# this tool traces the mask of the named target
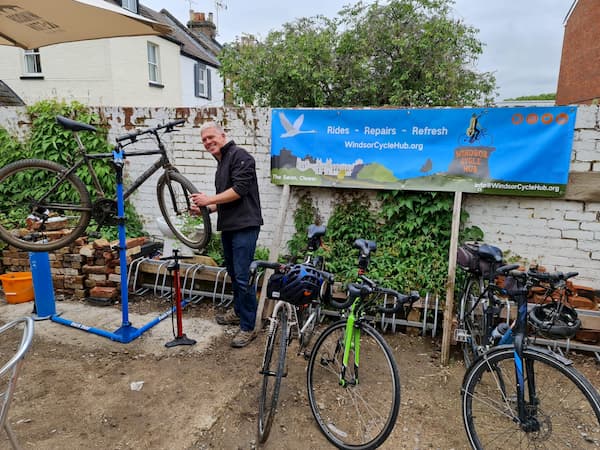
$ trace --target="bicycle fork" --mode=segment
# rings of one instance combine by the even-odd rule
[[[526,326],[527,305],[526,298],[520,302],[518,313],[519,320],[517,327],[523,330],[523,332],[517,332],[515,337],[514,348],[514,356],[515,372],[517,384],[516,389],[517,398],[518,416],[521,428],[525,432],[536,432],[540,430],[540,423],[537,417],[537,408],[538,402],[535,384],[534,361],[528,359],[524,361],[523,351],[525,336],[524,330]],[[529,401],[527,402],[525,398],[525,390],[526,386],[529,394]],[[527,385],[525,385],[525,375],[527,375]]]
[[[344,338],[344,343],[343,347],[344,351],[339,379],[339,385],[345,387],[359,384],[359,372],[360,350],[360,328],[356,326],[356,318],[352,307],[352,309],[346,323]],[[350,360],[350,354],[351,350],[354,350],[354,379],[346,379],[346,373]]]

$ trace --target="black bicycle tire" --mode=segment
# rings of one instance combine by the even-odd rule
[[[282,307],[277,314],[277,321],[272,334],[268,337],[262,369],[263,377],[261,388],[261,393],[259,399],[259,407],[257,433],[257,439],[259,443],[264,443],[268,439],[277,407],[282,378],[284,373],[288,339],[287,312],[286,308]],[[271,366],[271,361],[277,342],[279,336],[277,369],[273,383],[273,391],[269,403],[267,397],[267,392],[270,379],[274,377],[269,373]]]
[[[210,241],[212,233],[211,228],[210,211],[205,207],[200,208],[200,212],[203,221],[204,231],[202,239],[198,241],[193,241],[189,239],[178,230],[172,223],[167,206],[164,202],[163,191],[166,187],[168,182],[171,180],[178,183],[186,190],[190,193],[197,193],[198,189],[193,184],[193,183],[180,173],[175,171],[164,172],[159,179],[157,185],[157,197],[160,211],[167,225],[177,238],[183,243],[189,247],[198,250],[202,250],[207,246]]]
[[[472,305],[471,296],[479,297],[481,293],[477,294],[471,294],[473,286],[476,286],[479,292],[483,288],[479,276],[471,275],[468,279],[466,283],[464,292],[461,296],[461,303],[459,311],[459,324],[467,331],[470,336],[467,341],[461,343],[461,348],[463,355],[464,366],[467,368],[476,360],[479,355],[477,348],[481,340],[483,340],[482,329],[485,326],[483,313],[479,316],[481,320],[479,324],[476,324],[472,315]],[[460,317],[461,313],[465,316]]]
[[[494,448],[519,448],[518,444],[522,442],[528,449],[531,444],[527,434],[523,435],[518,423],[513,420],[514,412],[511,405],[512,393],[507,390],[513,385],[501,376],[503,389],[498,388],[501,401],[494,402],[492,397],[479,398],[479,394],[474,393],[485,375],[494,372],[495,377],[504,372],[507,379],[514,375],[514,348],[510,346],[501,346],[493,349],[473,364],[464,376],[461,391],[461,405],[463,422],[469,443],[475,449],[492,448],[487,442],[482,442],[481,431],[477,433],[477,427],[489,426],[495,436]],[[549,397],[554,391],[569,398],[569,403],[574,403],[574,395],[578,392],[583,394],[582,401],[590,406],[596,419],[591,418],[589,426],[593,428],[595,433],[594,437],[583,436],[587,429],[582,422],[577,422],[579,426],[562,426],[574,430],[574,434],[567,437],[568,445],[577,448],[585,447],[584,442],[578,442],[573,438],[579,435],[588,444],[590,439],[597,441],[600,437],[600,397],[597,391],[585,377],[573,367],[565,364],[551,352],[534,347],[530,347],[524,350],[524,364],[527,360],[534,361],[536,366],[535,379],[540,403],[537,407],[540,411],[540,417],[547,419],[541,423],[547,427],[537,432],[539,435],[530,435],[542,444],[547,441],[559,448],[566,448],[566,444],[557,435],[557,421],[573,419],[577,414],[560,402],[552,401]],[[546,368],[557,375],[554,384],[544,379],[540,380]],[[478,410],[473,411],[473,403],[479,404],[497,414],[492,417]],[[501,423],[512,424],[512,429],[502,429]],[[551,388],[541,393],[541,386],[548,384]],[[549,404],[557,414],[547,414]],[[498,387],[498,380],[494,379],[489,385]],[[506,362],[506,370],[501,369],[502,361]],[[496,442],[501,436],[506,442]],[[590,416],[589,412],[584,412],[584,418]],[[578,406],[575,410],[580,412],[582,408]],[[570,394],[564,394],[566,388]],[[563,380],[568,383],[563,386]]]
[[[69,182],[80,197],[81,208],[88,208],[82,211],[76,226],[73,228],[73,232],[58,239],[44,243],[30,243],[23,240],[17,239],[0,223],[0,239],[10,245],[22,250],[37,252],[46,252],[53,251],[68,245],[84,234],[87,227],[91,219],[91,198],[86,186],[75,173],[71,173],[65,178],[65,182]],[[0,186],[6,178],[26,169],[30,169],[45,170],[59,174],[65,173],[68,170],[63,166],[52,161],[37,159],[26,159],[11,163],[0,169]]]
[[[383,337],[370,325],[361,320],[354,325],[361,329],[361,340],[366,332],[378,345],[390,369],[393,388],[391,403],[385,423],[380,432],[373,438],[366,442],[358,444],[350,444],[338,439],[320,413],[319,401],[315,395],[314,385],[315,369],[321,348],[330,337],[335,333],[346,328],[346,321],[342,320],[335,323],[326,328],[318,338],[311,352],[307,370],[307,390],[312,413],[321,431],[328,440],[338,448],[349,450],[363,450],[372,449],[382,445],[392,431],[396,422],[400,406],[400,379],[396,362],[391,349]],[[361,348],[361,356],[364,362],[364,348]],[[361,364],[362,374],[366,369],[365,364]],[[351,387],[344,387],[340,389],[351,389]],[[336,408],[337,413],[343,408]],[[335,386],[329,386],[332,390]]]

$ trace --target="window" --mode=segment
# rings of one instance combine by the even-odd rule
[[[194,64],[194,73],[195,95],[197,97],[201,97],[209,99],[211,98],[210,71],[206,65],[198,63]]]
[[[138,1],[136,0],[121,0],[121,4],[123,8],[138,14]]]
[[[160,84],[161,82],[160,74],[159,57],[159,46],[148,41],[147,45],[148,59],[149,79],[151,83],[155,83]]]
[[[41,62],[40,56],[39,49],[35,49],[31,50],[24,50],[24,75],[39,75],[42,73]]]

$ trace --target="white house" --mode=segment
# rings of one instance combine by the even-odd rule
[[[187,28],[165,10],[157,12],[139,4],[139,0],[111,0],[111,2],[141,15],[169,25],[173,31],[168,35],[112,38],[60,44],[27,51],[14,47],[0,46],[0,80],[27,104],[50,98],[68,101],[75,100],[87,105],[100,106],[198,107],[209,106],[224,106],[223,81],[218,73],[219,63],[217,57],[221,47],[215,39],[216,30],[210,13],[207,21],[202,13],[193,13]]]

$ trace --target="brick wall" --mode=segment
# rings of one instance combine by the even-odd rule
[[[464,194],[463,207],[470,215],[467,225],[476,225],[483,229],[486,242],[496,245],[527,263],[538,262],[546,266],[548,270],[579,271],[578,284],[586,284],[600,288],[600,196],[593,202],[552,199]],[[165,135],[165,143],[177,166],[199,189],[210,193],[214,192],[213,177],[216,163],[210,155],[202,150],[198,129],[201,123],[210,119],[223,123],[229,137],[248,150],[256,159],[265,224],[259,238],[259,245],[269,247],[275,236],[282,189],[270,183],[270,110],[266,108],[227,109],[215,108],[200,109],[152,108],[104,108],[99,110],[111,124],[109,139],[112,143],[115,137],[135,127],[154,126],[179,116],[188,119],[181,131]],[[571,170],[581,172],[600,172],[600,134],[599,111],[597,106],[579,106],[577,115],[571,165]],[[134,195],[134,204],[144,218],[147,231],[155,235],[159,234],[154,220],[159,215],[155,195],[155,180],[151,179]],[[0,123],[16,134],[23,136],[29,125],[23,108],[0,108]],[[281,253],[286,253],[285,244],[294,231],[293,214],[301,188],[293,187],[290,202],[286,209]],[[324,220],[331,214],[335,189],[309,189]],[[136,158],[129,161],[126,169],[129,176],[135,177],[144,169],[144,160],[153,160],[152,156]],[[140,149],[152,146],[148,141],[140,141],[136,148]],[[368,191],[373,198],[376,192]]]
[[[590,104],[595,100],[600,99],[600,74],[597,63],[600,58],[600,29],[598,25],[600,21],[600,3],[596,0],[579,0],[568,18],[565,28],[556,99],[556,105],[581,104]]]

